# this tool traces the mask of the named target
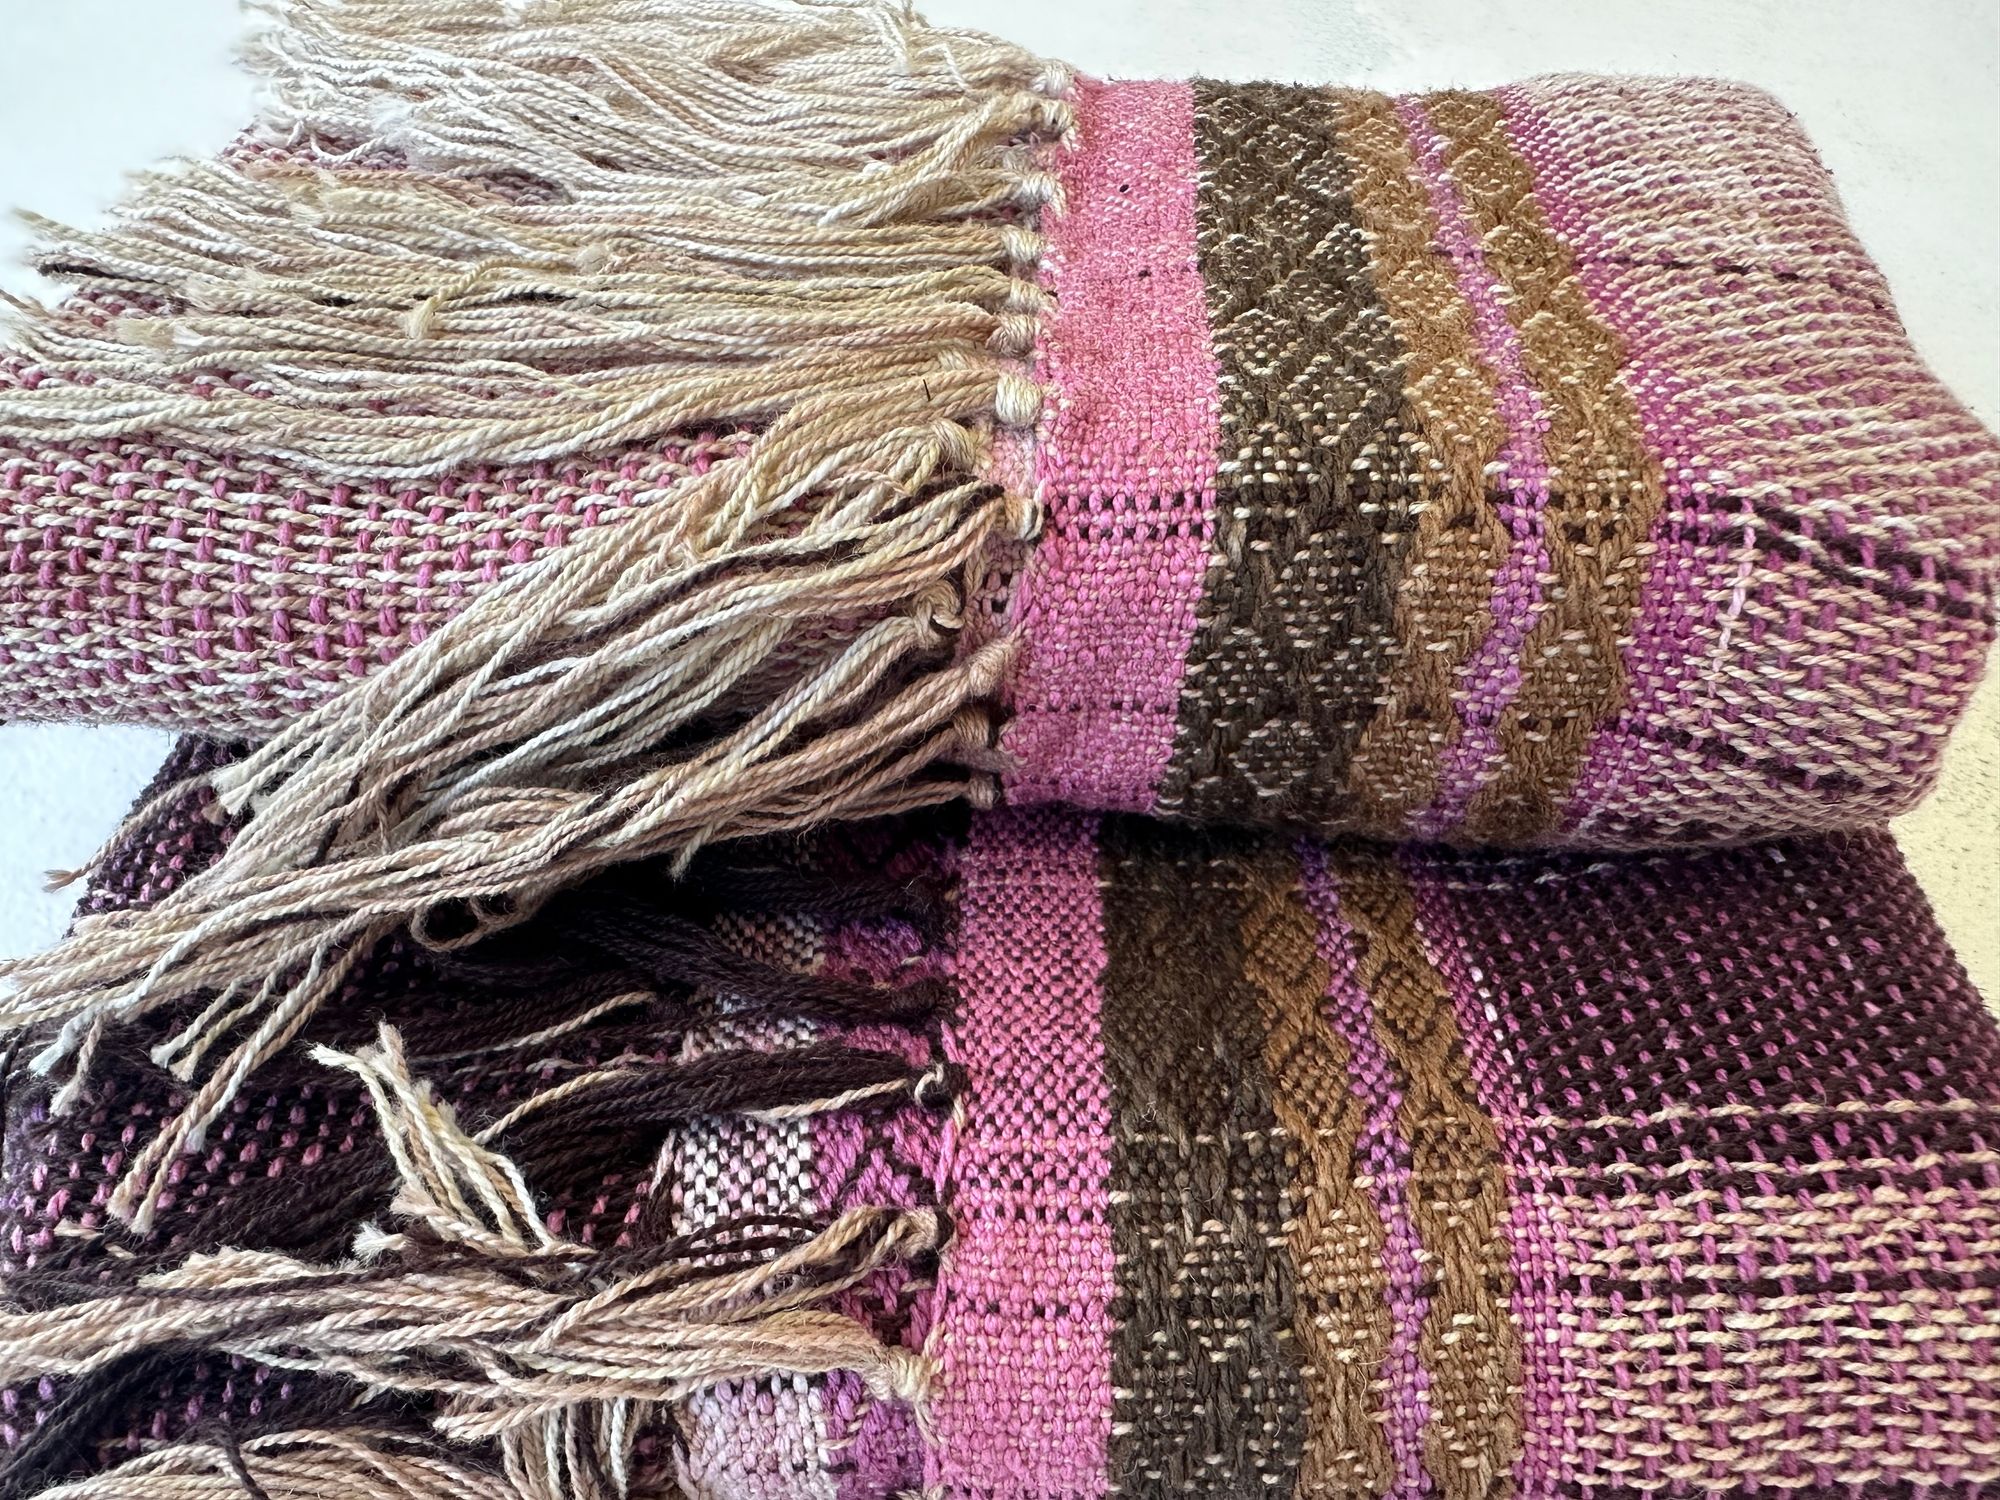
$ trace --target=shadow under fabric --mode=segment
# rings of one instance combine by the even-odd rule
[[[268,116],[219,160],[147,179],[107,231],[46,230],[41,264],[76,293],[20,315],[0,383],[1,689],[10,713],[160,723],[189,735],[90,878],[71,937],[12,968],[0,1204],[0,1496],[969,1497],[1978,1493],[2000,1481],[1999,1035],[1881,826],[1926,789],[1992,637],[2000,450],[1918,361],[1812,150],[1779,104],[1735,84],[1576,77],[1406,97],[1276,85],[1105,83],[890,6],[282,3],[256,41]]]

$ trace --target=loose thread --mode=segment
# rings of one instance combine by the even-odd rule
[[[74,1300],[47,1295],[37,1307],[0,1313],[0,1383],[57,1375],[132,1379],[129,1361],[148,1352],[208,1349],[279,1368],[343,1376],[376,1393],[438,1402],[431,1426],[452,1445],[498,1442],[511,1493],[527,1500],[622,1495],[635,1434],[651,1411],[718,1382],[767,1374],[855,1370],[878,1397],[920,1401],[928,1372],[922,1357],[888,1346],[830,1304],[885,1266],[936,1252],[948,1230],[933,1210],[856,1208],[810,1235],[770,1243],[738,1242],[719,1258],[704,1240],[684,1237],[607,1256],[554,1234],[541,1219],[520,1167],[468,1134],[410,1071],[400,1036],[383,1026],[374,1047],[353,1053],[316,1048],[319,1061],[355,1074],[369,1091],[399,1178],[393,1231],[364,1230],[349,1261],[322,1267],[270,1252],[229,1250],[194,1257],[121,1288],[80,1287]],[[229,1466],[215,1445],[190,1444],[174,1463]],[[284,1495],[285,1470],[252,1470],[260,1485]],[[273,1444],[252,1439],[237,1454],[247,1466]]]
[[[492,583],[423,640],[204,781],[222,816],[249,818],[214,863],[147,908],[93,913],[51,952],[6,964],[0,1025],[49,1030],[34,1070],[78,1076],[101,1021],[126,1025],[197,998],[210,1009],[161,1044],[160,1058],[193,1087],[188,1105],[134,1161],[109,1206],[138,1229],[150,1223],[172,1160],[198,1144],[247,1079],[338,995],[353,958],[400,928],[441,947],[471,944],[607,867],[659,856],[682,871],[708,843],[994,795],[993,711],[1014,650],[1009,638],[961,645],[964,605],[994,546],[1033,535],[1037,507],[982,480],[996,427],[1033,427],[1042,393],[1018,368],[1044,310],[1033,216],[1054,191],[1031,152],[1071,128],[1066,71],[985,37],[930,28],[897,5],[698,0],[667,8],[581,2],[540,31],[494,0],[270,0],[256,52],[274,85],[263,145],[148,179],[105,232],[44,229],[43,261],[90,289],[62,308],[21,307],[16,333],[37,374],[0,391],[0,422],[50,442],[135,433],[264,455],[340,476],[430,476],[469,462],[535,462],[690,430],[746,431],[746,445]]]

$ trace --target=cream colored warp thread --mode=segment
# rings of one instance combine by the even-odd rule
[[[19,302],[14,345],[65,378],[0,391],[0,422],[25,437],[65,441],[140,433],[212,445],[241,443],[345,476],[433,474],[458,463],[526,462],[788,409],[810,393],[849,388],[948,352],[1025,354],[1044,297],[1032,278],[1040,237],[996,213],[1037,210],[1056,190],[1023,141],[1068,130],[1067,70],[981,34],[930,28],[896,4],[718,0],[518,6],[490,0],[264,0],[250,61],[268,80],[262,138],[273,147],[150,175],[103,234],[40,222],[39,262],[160,311],[106,319],[95,299],[52,309]]]
[[[40,1500],[241,1500],[260,1491],[266,1500],[506,1500],[523,1500],[519,1488],[510,1490],[501,1477],[407,1441],[402,1434],[358,1428],[351,1430],[305,1430],[249,1438],[233,1449],[219,1444],[194,1442],[171,1445],[138,1456],[100,1474],[63,1483],[39,1492]]]
[[[400,1177],[392,1212],[415,1233],[363,1229],[352,1261],[324,1268],[268,1252],[233,1250],[198,1256],[123,1290],[47,1310],[0,1314],[0,1383],[92,1372],[138,1350],[170,1344],[214,1350],[277,1367],[347,1377],[364,1389],[439,1399],[432,1426],[448,1444],[498,1443],[506,1485],[489,1476],[481,1493],[545,1500],[614,1500],[630,1488],[635,1440],[663,1408],[719,1381],[854,1370],[878,1398],[920,1401],[929,1375],[923,1357],[883,1343],[828,1303],[887,1265],[939,1248],[943,1227],[930,1210],[853,1209],[811,1239],[749,1266],[701,1266],[686,1260],[596,1272],[597,1253],[548,1231],[515,1164],[466,1135],[425,1083],[411,1077],[398,1034],[383,1026],[378,1045],[355,1055],[315,1048],[318,1060],[354,1072],[367,1086]],[[275,1448],[303,1472],[369,1468],[352,1442]],[[375,1479],[389,1496],[432,1461],[388,1452]],[[212,1466],[212,1450],[193,1444],[172,1462],[189,1482]],[[245,1467],[261,1450],[244,1445]]]
[[[933,29],[893,3],[690,0],[671,4],[269,0],[256,54],[272,80],[267,136],[313,155],[249,151],[148,181],[105,234],[50,230],[44,258],[149,311],[106,320],[90,300],[22,312],[17,339],[61,375],[0,391],[0,424],[57,442],[143,432],[221,447],[239,443],[347,475],[433,474],[463,460],[528,461],[724,422],[757,435],[738,453],[495,582],[447,624],[208,781],[226,813],[254,815],[215,863],[150,908],[90,916],[51,952],[6,965],[0,1026],[52,1030],[32,1063],[43,1074],[78,1068],[104,1028],[198,999],[202,1005],[154,1054],[192,1086],[191,1101],[134,1160],[108,1207],[143,1230],[176,1159],[199,1148],[245,1078],[294,1038],[372,943],[445,907],[478,933],[522,918],[550,893],[616,862],[690,854],[705,842],[992,795],[992,705],[1013,649],[1006,638],[959,648],[965,601],[993,546],[1033,535],[1035,504],[982,481],[996,426],[1031,427],[1042,397],[1018,368],[1041,308],[1028,215],[1054,192],[1031,152],[1070,128],[1066,70],[979,35]]]

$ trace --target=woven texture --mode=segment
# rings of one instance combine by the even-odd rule
[[[505,956],[453,968],[399,941],[373,956],[307,1040],[349,1040],[386,1018],[411,1035],[439,1096],[467,1121],[494,1121],[542,1088],[610,1061],[677,1072],[688,1085],[677,1097],[626,1098],[589,1128],[573,1113],[542,1144],[550,1154],[530,1169],[552,1231],[609,1251],[693,1235],[723,1246],[781,1223],[800,1233],[858,1204],[935,1205],[944,1098],[927,1094],[912,1110],[859,1108],[817,1119],[757,1121],[741,1111],[827,1090],[826,1065],[915,1078],[935,1059],[936,1024],[845,1025],[761,1011],[756,977],[904,987],[937,959],[918,959],[918,929],[900,915],[857,920],[735,903],[700,905],[654,874],[645,907],[698,923],[731,960],[735,986],[675,984],[631,942],[634,928],[605,891],[507,946]],[[11,1054],[0,1181],[0,1270],[18,1297],[40,1285],[99,1286],[223,1247],[281,1251],[320,1261],[339,1260],[359,1227],[389,1209],[394,1177],[363,1087],[293,1052],[261,1072],[202,1151],[177,1164],[155,1229],[135,1238],[104,1212],[126,1156],[186,1090],[129,1045],[75,1110],[59,1115]],[[198,1350],[140,1350],[94,1381],[46,1379],[0,1391],[0,1437],[14,1462],[0,1466],[0,1492],[25,1494],[66,1473],[88,1473],[189,1434],[254,1435],[356,1419],[346,1383]],[[853,1381],[835,1377],[718,1386],[689,1401],[674,1423],[641,1443],[660,1484],[671,1470],[699,1493],[832,1496],[837,1476],[865,1471],[868,1495],[918,1482],[922,1460],[909,1410],[883,1408]],[[155,900],[210,860],[232,830],[199,791],[173,804],[114,850],[79,907],[91,913]],[[887,875],[887,910],[914,901],[946,855],[932,831],[914,829],[861,829],[815,851],[815,862],[865,883]],[[892,1337],[917,1337],[935,1275],[898,1268],[852,1299],[848,1310]],[[628,990],[637,1001],[566,1036],[490,1049],[496,1037],[545,1031],[577,1004]],[[148,796],[239,753],[207,741],[183,740]],[[849,887],[846,909],[867,909],[870,899]],[[542,1153],[523,1141],[511,1144],[524,1162]]]
[[[82,1007],[42,993],[0,1065],[0,1498],[211,1500],[638,1500],[1101,1500],[1105,1497],[1966,1497],[2000,1491],[2000,1037],[1881,824],[1922,796],[1991,641],[2000,540],[2000,448],[1921,366],[1797,124],[1764,94],[1721,83],[1573,78],[1407,97],[1272,85],[1083,83],[1015,58],[1035,82],[968,119],[934,78],[914,140],[996,138],[994,173],[907,189],[971,233],[976,344],[945,327],[900,423],[956,466],[947,496],[859,411],[816,416],[753,541],[710,557],[627,557],[608,571],[664,612],[628,641],[582,593],[567,635],[509,637],[510,689],[533,723],[391,724],[378,694],[232,801],[241,756],[386,662],[421,674],[425,635],[504,577],[532,582],[760,458],[787,417],[569,459],[377,481],[150,436],[0,445],[0,709],[192,729],[89,887],[68,949],[117,948]],[[709,702],[702,631],[759,632],[796,494],[867,518],[815,550],[768,659]],[[834,721],[833,782],[772,780],[748,752],[704,762],[699,784],[642,781],[734,713],[769,728],[773,755]],[[892,626],[912,607],[918,661],[952,680],[873,735],[856,716],[904,680],[860,651],[831,678],[785,676],[802,659]],[[471,872],[449,885],[418,857],[357,888],[315,839],[363,864],[413,830],[449,838]],[[976,522],[931,574],[895,549],[962,489]],[[499,322],[603,289],[592,247],[558,267],[568,291],[509,294]],[[484,661],[462,650],[438,697],[489,711]],[[547,836],[541,795],[592,819],[595,856]],[[931,379],[982,383],[963,423],[931,412]],[[99,287],[60,314],[115,329],[128,307]],[[786,255],[702,221],[723,259]],[[276,801],[297,785],[359,798],[351,812]],[[188,947],[239,961],[167,988]],[[318,908],[367,918],[285,947]],[[709,145],[730,164],[784,159],[733,137]],[[894,224],[850,253],[900,265]],[[886,146],[854,193],[899,170]],[[768,35],[736,67],[791,55]],[[17,359],[1,379],[62,379]]]
[[[1798,124],[1768,95],[1730,84],[1561,77],[1495,91],[1404,97],[1265,85],[1085,84],[1046,273],[1059,298],[1041,357],[1054,395],[1036,456],[1049,527],[1015,594],[1027,646],[1010,730],[1016,799],[1473,843],[1621,845],[1872,824],[1915,803],[1990,643],[1994,560],[2000,541],[2000,449],[1921,365]]]
[[[936,1361],[925,1427],[840,1375],[724,1385],[686,1403],[649,1446],[700,1495],[867,1497],[923,1484],[946,1496],[1757,1493],[1975,1494],[1999,1480],[2000,1311],[1993,1296],[2000,1035],[1945,946],[1886,835],[1837,836],[1701,854],[1488,857],[1387,852],[1064,812],[981,814],[964,834],[921,824],[845,831],[795,859],[944,884],[951,920],[720,917],[738,950],[804,975],[952,980],[934,1021],[863,1029],[731,1020],[726,995],[700,997],[695,1025],[638,1016],[551,1045],[536,1067],[439,1068],[438,1087],[475,1121],[580,1062],[635,1048],[660,1066],[751,1048],[800,1054],[833,1039],[951,1068],[949,1093],[782,1124],[734,1117],[725,1103],[662,1130],[634,1111],[585,1168],[530,1164],[554,1228],[606,1245],[786,1218],[814,1224],[858,1203],[944,1206],[955,1228],[940,1264],[891,1275],[853,1307],[884,1335]],[[118,1151],[164,1103],[158,1071],[127,1064],[75,1114],[51,1121],[42,1088],[18,1086],[9,1102],[0,1242],[10,1274],[124,1275],[99,1246],[169,1259],[219,1242],[320,1253],[384,1202],[388,1180],[359,1088],[287,1062],[243,1100],[208,1152],[186,1163],[152,1236],[134,1243],[103,1218]],[[90,1467],[193,1429],[253,1435],[326,1411],[332,1382],[181,1352],[112,1394],[69,1450]],[[451,988],[405,953],[374,966],[342,1014],[451,1010]],[[157,889],[193,853],[185,810],[121,854],[108,889]],[[76,1388],[48,1381],[1,1396],[10,1447],[72,1409]]]
[[[1405,97],[1273,86],[1082,83],[1043,275],[1058,297],[1037,355],[1050,398],[1032,461],[1048,522],[1011,599],[1025,648],[1013,682],[1014,798],[1479,843],[1622,845],[1879,823],[1922,795],[1989,643],[2000,519],[2000,449],[1920,363],[1798,124],[1767,95],[1724,83],[1563,78],[1494,91]],[[266,460],[141,440],[0,450],[2,708],[12,716],[109,718],[219,734],[274,728],[419,639],[470,592],[591,526],[663,497],[745,436],[712,434],[592,461],[352,484]]]
[[[136,723],[219,734],[269,732],[420,640],[468,594],[592,526],[653,500],[743,440],[705,437],[581,464],[475,469],[427,484],[332,480],[275,462],[136,440],[59,447],[0,441],[0,542],[7,551],[0,601],[7,622],[0,632],[0,712],[8,717]],[[18,364],[0,379],[25,377]]]

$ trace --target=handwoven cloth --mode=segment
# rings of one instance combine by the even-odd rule
[[[1044,398],[1029,457],[1003,449],[993,471],[1042,498],[1039,538],[1024,554],[994,545],[988,593],[1020,647],[1004,682],[1008,798],[1477,843],[1622,845],[1877,824],[1920,798],[1989,646],[2000,521],[2000,449],[1914,355],[1882,279],[1843,220],[1831,182],[1793,118],[1767,94],[1717,81],[1571,78],[1415,97],[1267,85],[1079,82],[1068,91],[1069,132],[1023,191],[1049,201],[1035,255],[1047,302],[1032,355]],[[6,709],[14,715],[108,718],[218,734],[272,730],[426,636],[462,599],[751,447],[750,420],[608,453],[401,478],[213,448],[109,410],[100,441],[12,436],[0,465]],[[129,285],[215,299],[251,274],[229,263],[188,272],[177,258]],[[49,262],[121,288],[111,254],[87,239]],[[44,399],[0,401],[30,427],[49,422]],[[13,368],[44,392],[62,366]],[[341,178],[405,175],[370,159]]]
[[[1702,853],[1480,856],[1333,844],[1061,811],[1001,811],[960,826],[861,827],[795,850],[731,854],[758,878],[627,876],[522,930],[501,958],[446,973],[402,951],[314,1028],[353,1047],[386,1015],[466,1129],[509,1149],[554,1234],[641,1266],[875,1211],[903,1230],[911,1252],[840,1305],[928,1371],[920,1408],[884,1388],[885,1368],[721,1380],[651,1421],[634,1462],[636,1493],[750,1496],[1467,1495],[1978,1493],[1999,1482],[2000,1313],[1994,1303],[2000,1032],[1957,966],[1886,834],[1832,835]],[[263,1294],[239,1305],[194,1293],[85,1329],[44,1314],[0,1316],[0,1371],[15,1485],[113,1464],[76,1496],[173,1494],[168,1475],[246,1473],[270,1495],[319,1493],[285,1463],[340,1435],[383,1448],[376,1494],[430,1495],[444,1464],[481,1472],[480,1449],[427,1450],[418,1398],[373,1401],[324,1367],[337,1313],[352,1344],[417,1322],[427,1341],[409,1376],[438,1380],[471,1359],[399,1302],[393,1281],[348,1268],[286,1319]],[[104,1211],[127,1142],[172,1105],[172,1081],[137,1057],[106,1073],[88,1105],[56,1117],[33,1088],[10,1100],[0,1245],[16,1299],[86,1313],[133,1277],[228,1245],[340,1266],[353,1225],[388,1213],[394,1180],[364,1088],[342,1070],[287,1057],[239,1099],[208,1149],[184,1160],[147,1236],[120,1235]],[[95,903],[149,898],[199,860],[213,827],[184,808],[116,856]],[[676,917],[724,932],[740,968],[704,993],[673,981]],[[593,1025],[561,1031],[593,985],[621,977],[634,994]],[[490,1125],[548,1094],[550,1130]],[[843,1081],[871,1096],[785,1115]],[[635,1305],[638,1342],[668,1336]],[[477,1477],[451,1493],[516,1493]]]
[[[1798,124],[1766,94],[1706,81],[1563,77],[1490,92],[1405,96],[1264,85],[1080,85],[1077,153],[1066,163],[1045,272],[1058,300],[1040,356],[1053,393],[1035,458],[1050,516],[1018,605],[1026,643],[1007,743],[1022,758],[1013,793],[1104,807],[1474,842],[1618,844],[1873,823],[1919,797],[1989,645],[2000,482],[1993,439],[1922,369]]]
[[[0,400],[13,707],[196,730],[92,874],[73,936],[12,970],[0,1204],[0,1495],[402,1497],[1319,1495],[1976,1494],[2000,1482],[1990,1138],[2000,1039],[1879,825],[1922,794],[1991,639],[2000,449],[1919,364],[1811,149],[1774,101],[1733,84],[1574,78],[1410,97],[1268,85],[1110,84],[884,5],[271,3],[269,118],[220,160],[149,182],[107,232],[48,230],[43,265],[78,292],[23,316]]]

